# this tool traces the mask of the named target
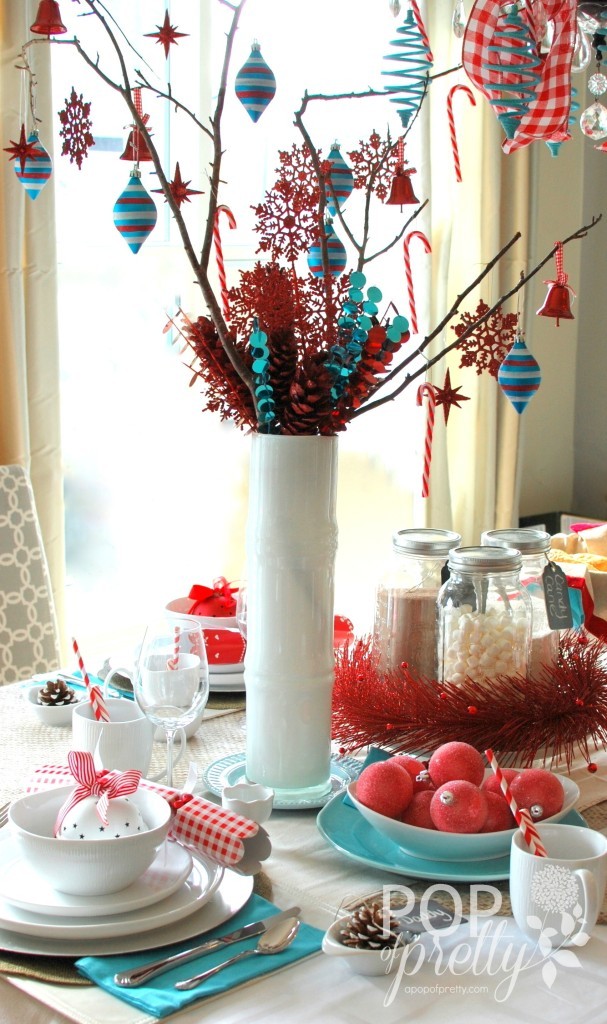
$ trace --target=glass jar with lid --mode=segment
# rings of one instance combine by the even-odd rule
[[[551,629],[548,620],[543,580],[543,573],[549,563],[548,554],[551,541],[550,534],[544,531],[531,528],[511,528],[484,532],[480,541],[484,544],[494,546],[509,546],[519,550],[522,557],[521,582],[531,599],[532,611],[532,626],[529,671],[530,676],[536,675],[543,665],[549,667],[556,662],[559,652],[559,631]]]
[[[450,550],[461,542],[460,534],[448,530],[420,528],[399,530],[393,534],[391,560],[376,589],[374,632],[374,647],[379,653],[379,666],[382,671],[396,670],[404,663],[412,672],[436,680],[437,620],[436,599],[442,583],[442,573]]]
[[[438,677],[442,682],[462,683],[468,678],[487,685],[499,675],[527,675],[529,660],[531,632],[531,599],[520,583],[522,556],[517,549],[484,545],[475,547],[457,547],[450,552],[448,562],[449,578],[441,588],[437,601],[439,626],[438,647]]]

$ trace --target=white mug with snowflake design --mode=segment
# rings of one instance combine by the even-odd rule
[[[542,842],[547,851],[548,857],[534,855],[527,845],[522,832],[518,830],[512,838],[510,869],[510,896],[513,914],[518,927],[527,935],[538,941],[540,947],[582,946],[587,942],[601,910],[607,884],[607,838],[599,832],[585,827],[565,824],[538,824],[537,828]]]

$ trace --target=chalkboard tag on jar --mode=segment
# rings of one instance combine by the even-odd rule
[[[550,562],[543,571],[542,579],[545,596],[548,623],[551,629],[556,630],[573,628],[573,618],[566,575],[560,566],[554,562]]]

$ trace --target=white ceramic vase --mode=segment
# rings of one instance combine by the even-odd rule
[[[336,497],[337,463],[337,441],[336,437],[257,435],[252,438],[247,535],[247,646],[245,658],[246,712],[246,775],[249,780],[272,788],[282,800],[314,799],[330,790],[331,699],[334,676],[334,569],[337,546]]]

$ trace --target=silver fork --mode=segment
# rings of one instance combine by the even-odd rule
[[[10,802],[0,807],[0,829],[6,825],[8,821],[8,811],[10,806]]]

